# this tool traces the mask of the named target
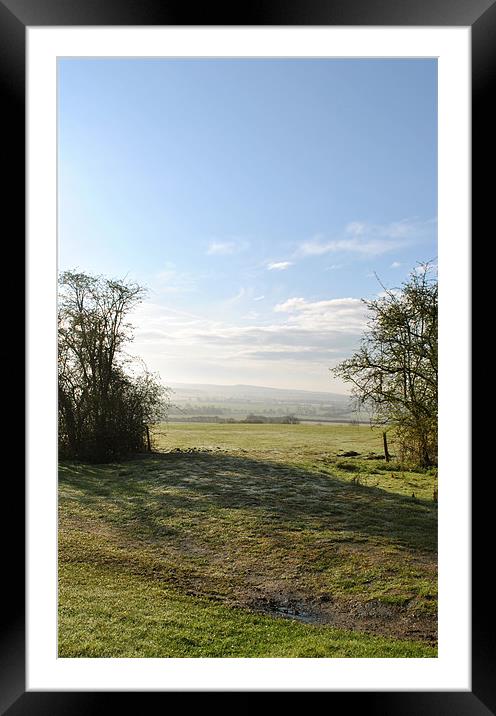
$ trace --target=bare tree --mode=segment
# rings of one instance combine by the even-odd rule
[[[164,397],[163,389],[157,379],[144,368],[135,376],[129,369],[123,346],[132,339],[131,325],[125,320],[129,313],[142,299],[145,293],[143,288],[132,282],[118,281],[71,271],[62,272],[59,280],[58,335],[59,378],[58,383],[59,409],[59,449],[63,456],[102,461],[133,451],[143,449],[146,423],[155,418]]]
[[[364,302],[371,314],[367,332],[357,353],[337,366],[333,372],[346,381],[352,383],[356,397],[375,408],[375,423],[392,425],[404,455],[413,458],[423,466],[429,466],[437,460],[438,378],[438,285],[431,265],[427,263],[418,266],[399,290],[390,290],[381,285],[384,290],[382,295],[377,299]]]

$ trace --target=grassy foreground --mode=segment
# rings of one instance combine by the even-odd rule
[[[402,471],[400,465],[379,460],[380,434],[365,426],[169,424],[155,430],[156,453],[115,465],[95,466],[66,463],[60,465],[59,516],[59,657],[436,657],[436,611],[437,599],[435,474]]]

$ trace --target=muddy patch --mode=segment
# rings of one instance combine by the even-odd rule
[[[259,596],[244,606],[255,612],[264,614],[277,618],[284,618],[318,626],[326,625],[353,631],[358,631],[375,635],[405,639],[420,640],[430,644],[435,644],[437,640],[437,626],[436,619],[430,616],[420,615],[408,608],[387,604],[378,600],[364,602],[339,599],[334,599],[328,594],[312,600],[305,599],[300,596],[281,596]]]
[[[324,616],[315,606],[307,604],[300,600],[296,600],[293,598],[280,599],[268,598],[259,598],[251,603],[250,606],[253,611],[276,617],[294,620],[308,624],[321,624],[326,623]]]

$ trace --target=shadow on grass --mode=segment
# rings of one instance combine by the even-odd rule
[[[429,500],[415,499],[379,488],[353,484],[339,478],[288,465],[205,451],[177,452],[155,453],[117,464],[98,466],[65,462],[60,465],[59,482],[73,489],[71,499],[96,511],[111,503],[116,508],[105,516],[123,527],[154,538],[175,534],[174,525],[167,525],[167,518],[185,510],[197,520],[212,509],[235,510],[253,513],[271,523],[275,530],[330,530],[350,534],[350,539],[381,538],[415,550],[434,551],[437,545],[437,505]]]

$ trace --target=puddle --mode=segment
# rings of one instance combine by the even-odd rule
[[[256,597],[243,605],[253,612],[276,618],[289,619],[303,623],[318,626],[329,626],[367,633],[398,638],[411,638],[431,643],[436,643],[436,622],[430,616],[423,617],[382,602],[376,599],[364,603],[354,600],[336,601],[327,594],[308,601],[300,593],[287,596],[283,593],[266,595],[259,593]]]
[[[321,618],[317,615],[302,611],[293,608],[287,607],[275,607],[270,613],[274,616],[278,616],[299,621],[305,623],[312,624],[321,623]]]
[[[274,600],[262,600],[252,607],[257,611],[273,617],[280,617],[290,619],[309,624],[322,624],[325,620],[322,614],[314,611],[310,611],[306,605],[301,605],[294,602],[277,602]]]

